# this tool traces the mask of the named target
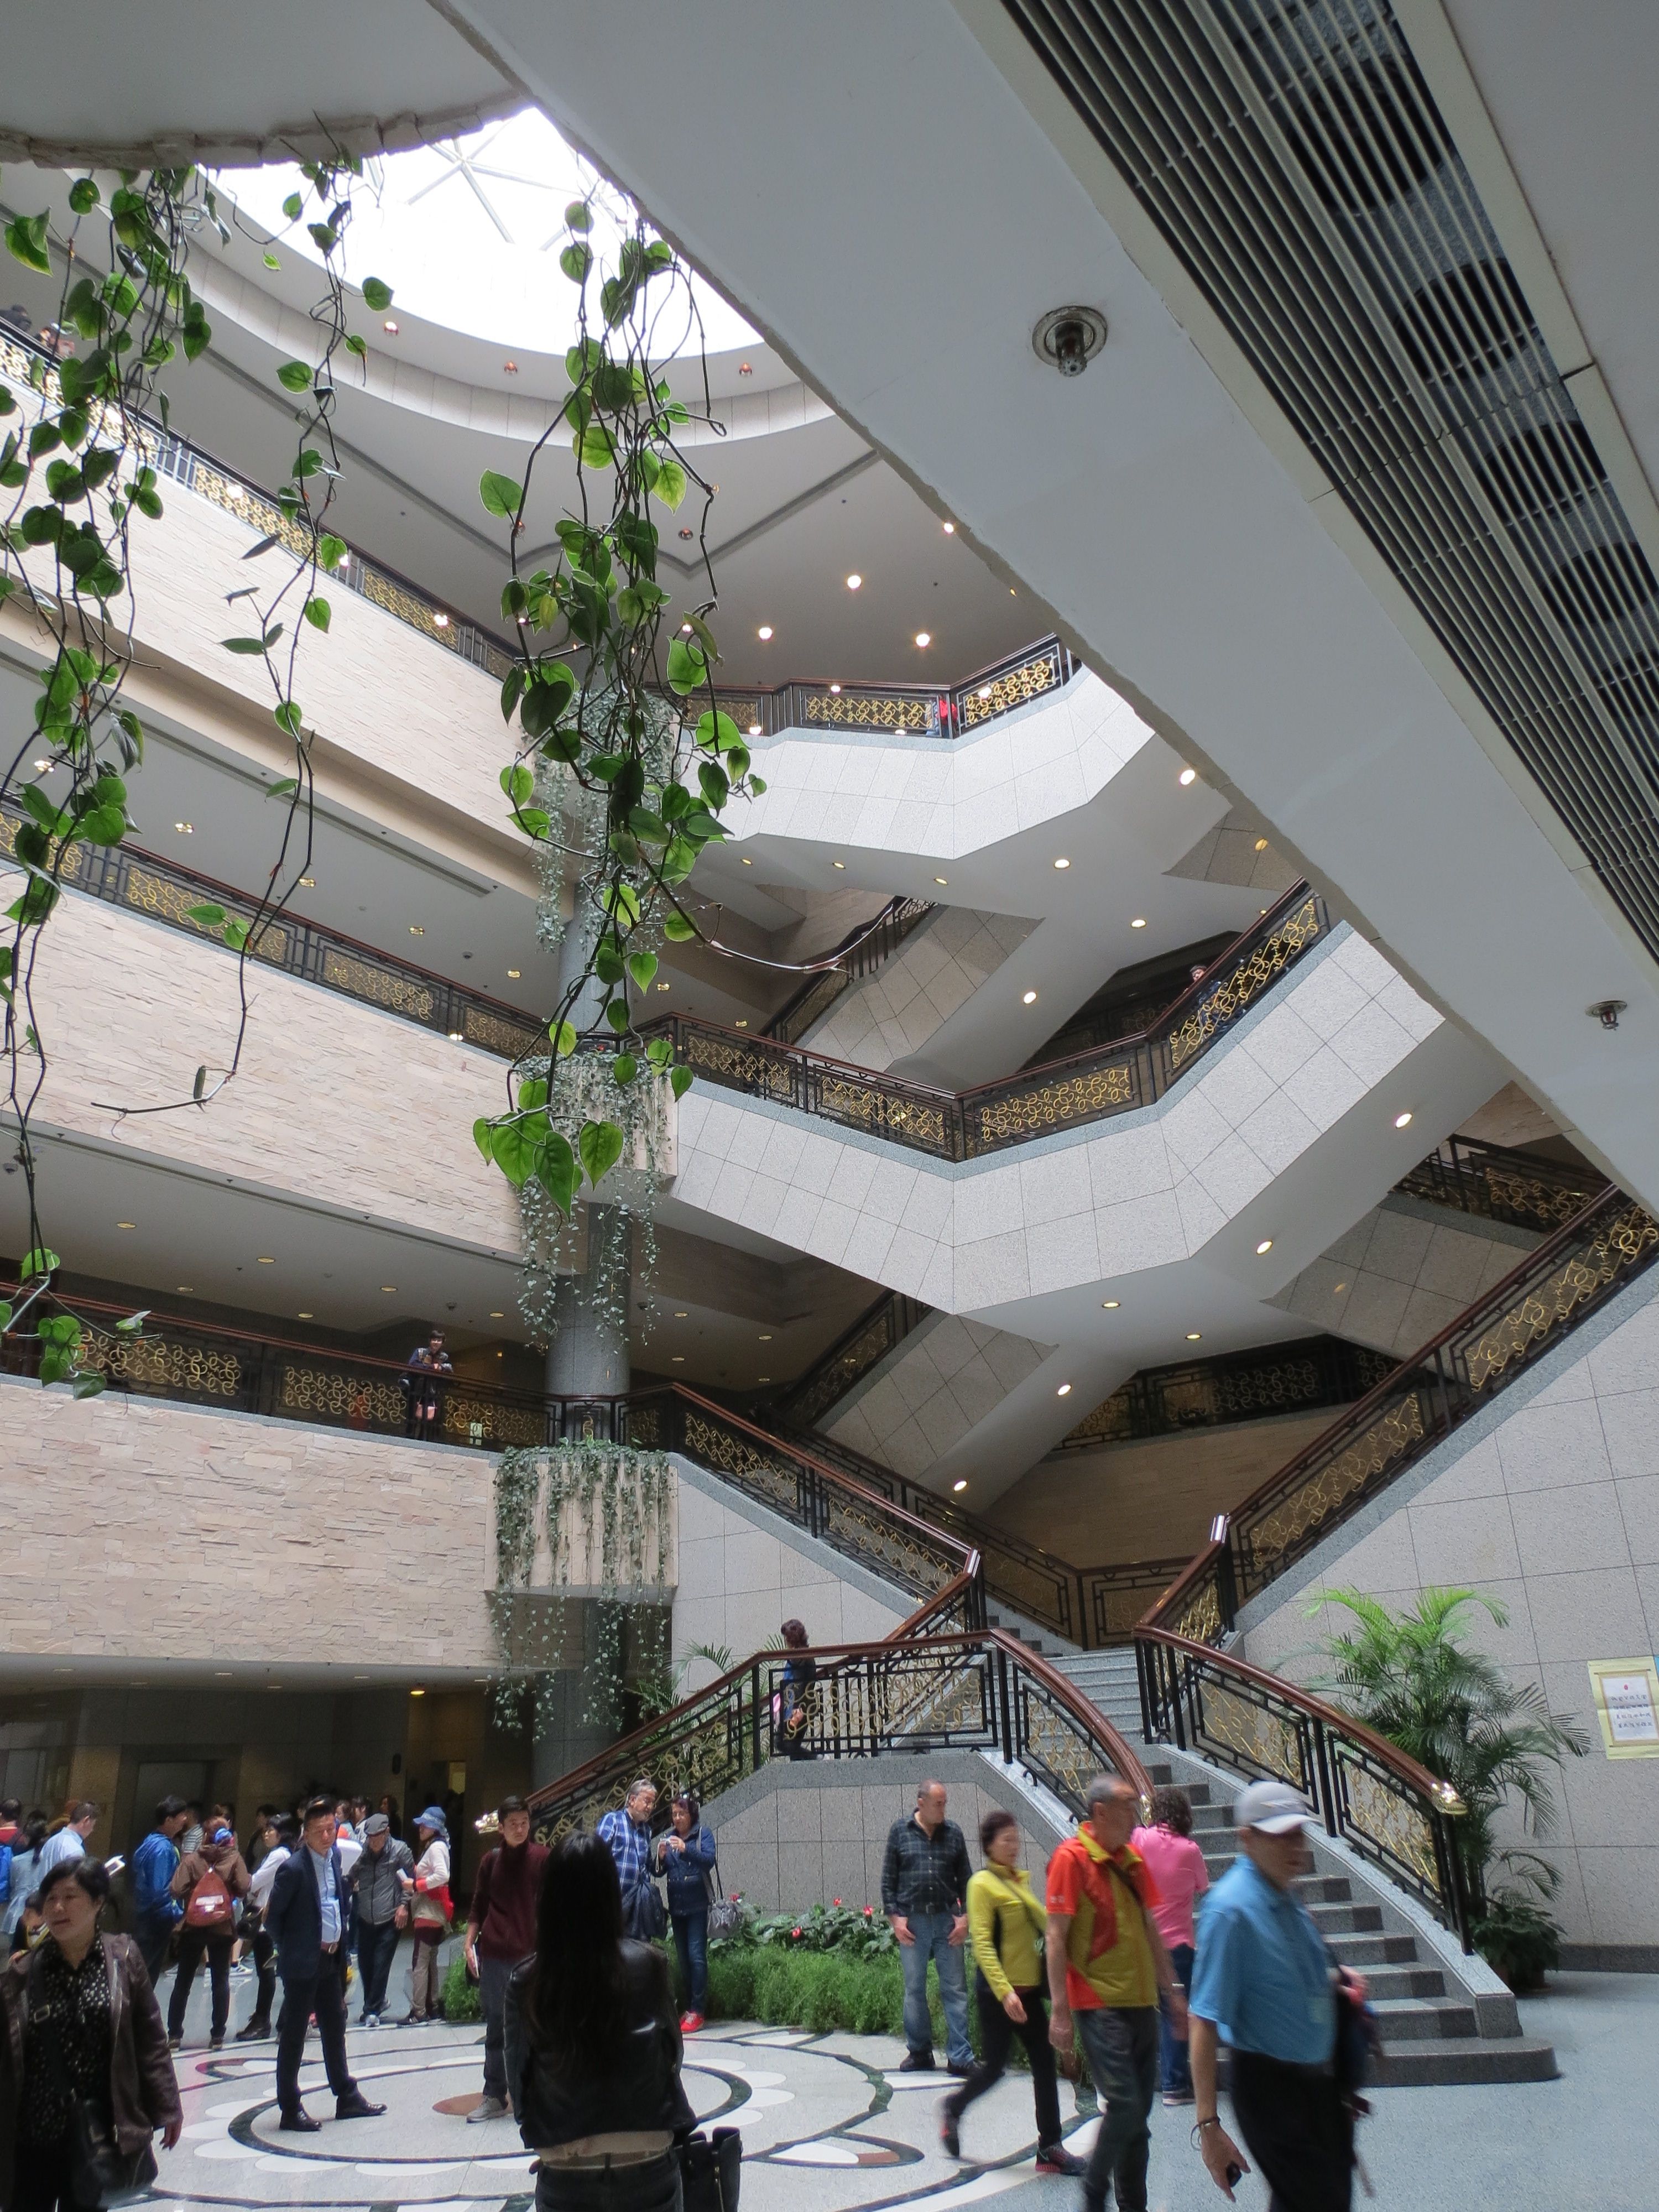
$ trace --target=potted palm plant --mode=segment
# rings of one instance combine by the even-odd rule
[[[1553,1826],[1555,1802],[1552,1772],[1589,1749],[1589,1737],[1575,1717],[1551,1711],[1538,1685],[1515,1682],[1496,1662],[1466,1642],[1470,1612],[1480,1607],[1499,1628],[1507,1626],[1508,1612],[1499,1601],[1474,1589],[1431,1587],[1419,1591],[1415,1605],[1395,1613],[1375,1598],[1352,1588],[1324,1591],[1311,1610],[1332,1604],[1352,1614],[1355,1626],[1325,1638],[1318,1648],[1329,1669],[1313,1686],[1453,1786],[1468,1810],[1455,1827],[1477,1948],[1512,1990],[1534,1990],[1559,1960],[1559,1929],[1547,1907],[1559,1888],[1557,1869],[1535,1853],[1500,1844],[1496,1826],[1504,1808],[1518,1804],[1524,1832],[1541,1838]]]

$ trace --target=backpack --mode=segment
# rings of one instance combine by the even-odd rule
[[[234,1902],[226,1882],[216,1869],[210,1867],[193,1886],[183,1919],[186,1927],[200,1929],[229,1928],[234,1918]]]

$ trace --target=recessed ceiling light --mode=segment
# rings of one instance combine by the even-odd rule
[[[769,625],[761,625],[757,630],[757,636],[763,641],[769,641],[774,635],[773,627]]]
[[[387,319],[383,323],[383,329],[387,334],[397,335],[399,330],[399,325],[397,320],[392,319]]]
[[[504,1318],[504,1312],[498,1310],[492,1310],[489,1315],[489,1318]]]
[[[672,1355],[671,1364],[684,1364],[685,1355]]]
[[[434,617],[434,625],[441,629],[447,629],[450,624],[451,618],[447,613],[441,611],[437,611]]]
[[[409,1693],[411,1698],[423,1697],[426,1693],[424,1688],[420,1686],[413,1686]]]
[[[509,968],[507,971],[507,977],[511,980],[519,980],[521,976],[521,970],[517,968]]]
[[[681,623],[681,635],[692,635],[692,625],[688,622]]]
[[[756,721],[748,726],[748,733],[752,737],[757,737],[762,734],[762,726],[760,722]]]
[[[752,859],[748,856],[741,856],[741,864],[744,866],[752,866],[753,863]]]
[[[739,364],[738,372],[740,376],[750,376],[753,374],[752,365],[746,362]]]
[[[689,1312],[685,1310],[675,1310],[673,1318],[681,1319],[689,1317]]]
[[[178,1294],[190,1295],[194,1293],[194,1285],[180,1285],[176,1286],[176,1291]]]
[[[1130,926],[1133,929],[1143,929],[1147,926],[1146,919],[1142,916],[1132,919]]]
[[[1070,1394],[1073,1387],[1069,1382],[1058,1387],[1056,1395],[1062,1398]]]
[[[773,1335],[769,1333],[761,1333],[758,1337],[759,1341],[765,1342],[774,1340]]]
[[[516,361],[508,359],[503,362],[503,370],[506,374],[516,375],[519,372],[519,366]]]
[[[257,1263],[261,1265],[276,1264],[275,1255],[257,1255]]]
[[[736,1020],[735,1026],[738,1030],[746,1030],[750,1025],[747,1018],[742,1018]]]
[[[838,682],[832,682],[829,688],[831,694],[835,696],[839,696],[842,690],[842,684]]]
[[[118,1230],[127,1231],[134,1230],[137,1224],[131,1221],[118,1221],[116,1224]]]
[[[1258,1243],[1255,1249],[1258,1256],[1266,1255],[1273,1249],[1273,1238],[1267,1238]]]
[[[409,925],[409,933],[417,937],[423,936],[425,933],[423,925]]]
[[[981,701],[990,698],[992,695],[992,685],[988,684],[979,687],[976,696]]]
[[[231,1679],[233,1670],[226,1669],[224,1670],[214,1670],[216,1679]]]
[[[1068,857],[1062,856],[1055,859],[1053,865],[1056,871],[1064,871],[1068,869],[1071,864]]]
[[[447,1032],[448,1041],[459,1043],[465,1041],[465,1035],[463,1031],[457,1030]]]
[[[308,1321],[315,1317],[312,1311],[302,1311],[296,1314],[296,1318],[301,1321]]]
[[[1394,1125],[1396,1129],[1403,1129],[1409,1126],[1413,1117],[1411,1111],[1404,1111],[1395,1117]]]
[[[670,982],[666,981],[659,981],[655,987],[659,993],[667,993],[671,988]]]
[[[383,1294],[396,1294],[397,1285],[380,1285],[380,1289]]]
[[[1036,1002],[1038,995],[1035,989],[1028,989],[1023,994],[1022,1003],[1028,1006]]]
[[[953,1492],[958,1494],[965,1491],[968,1486],[967,1479],[958,1479],[952,1486]]]
[[[193,834],[193,824],[186,821],[175,821],[175,832],[181,834]]]
[[[693,538],[695,533],[690,526],[681,526],[678,534],[681,539],[688,541]]]
[[[948,535],[954,534],[956,526],[953,522],[946,520],[942,525],[943,532]]]
[[[843,872],[847,865],[844,861],[838,860],[834,860],[831,864],[833,868]]]
[[[1345,1292],[1347,1286],[1346,1283],[1339,1283],[1334,1289],[1334,1295],[1340,1295]]]
[[[1256,840],[1255,845],[1255,850],[1260,852],[1267,849],[1268,842],[1267,838],[1263,837]]]
[[[936,876],[933,879],[936,884],[942,887],[947,885],[947,879],[942,876]]]
[[[1119,1309],[1121,1302],[1115,1298],[1103,1301],[1103,1310],[1115,1310]]]
[[[308,876],[299,878],[300,887],[307,888],[315,888],[315,878]]]
[[[768,1376],[759,1376],[757,1382],[761,1384],[765,1384],[769,1383],[772,1378]]]
[[[1186,1341],[1195,1342],[1201,1340],[1200,1332],[1187,1332]]]
[[[927,648],[931,644],[931,634],[925,630],[915,633],[915,642],[919,648]]]
[[[1185,768],[1180,774],[1177,780],[1182,787],[1190,786],[1196,779],[1196,770],[1191,768]]]
[[[847,575],[846,583],[848,590],[855,592],[860,588],[863,580],[860,574],[855,572]]]

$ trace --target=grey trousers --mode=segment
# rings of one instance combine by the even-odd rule
[[[505,2011],[508,1983],[514,1964],[478,1954],[481,1999],[485,2027],[483,2060],[483,2095],[506,2102],[508,2095],[505,2052]]]

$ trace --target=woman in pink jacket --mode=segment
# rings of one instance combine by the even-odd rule
[[[1195,1948],[1194,1900],[1210,1884],[1203,1853],[1192,1838],[1192,1808],[1185,1791],[1175,1786],[1155,1788],[1152,1801],[1152,1826],[1135,1829],[1130,1842],[1148,1866],[1160,1900],[1152,1911],[1183,1991],[1190,1988]],[[1167,2008],[1162,2017],[1160,2069],[1163,2101],[1167,2107],[1194,2101],[1187,2040],[1173,2034]]]

